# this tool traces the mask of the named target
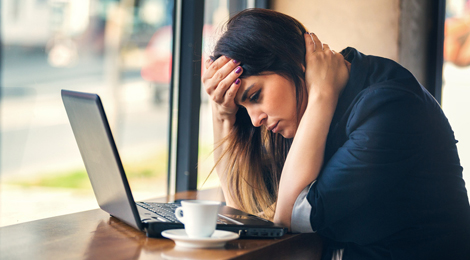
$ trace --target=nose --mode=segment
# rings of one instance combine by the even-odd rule
[[[258,110],[250,109],[251,110],[247,110],[251,120],[254,127],[259,127],[266,123],[267,117],[267,115],[263,112]]]

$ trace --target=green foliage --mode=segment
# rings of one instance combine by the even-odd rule
[[[27,179],[20,179],[10,180],[6,183],[27,187],[39,186],[42,187],[55,187],[66,188],[83,189],[90,188],[89,178],[84,170],[74,170],[76,171],[65,172],[53,174],[41,175],[37,177],[31,177]]]
[[[123,160],[126,174],[132,187],[142,187],[152,182],[156,184],[166,178],[167,172],[168,156],[166,151],[159,152],[140,160]],[[81,189],[91,189],[91,185],[86,172],[84,168],[59,172],[38,174],[34,177],[28,176],[28,178],[14,179],[6,180],[5,183],[27,187],[43,187],[58,188]],[[208,175],[213,166],[212,150],[213,146],[208,144],[199,146],[199,159],[200,163],[198,166],[198,186],[201,188],[217,184],[217,174]]]
[[[32,187],[36,186],[41,187],[64,188],[75,189],[90,189],[91,185],[86,172],[84,168],[78,170],[73,170],[53,173],[39,174],[34,177],[28,176],[28,178],[12,179],[5,182],[7,183],[27,187]],[[167,153],[160,153],[156,155],[147,157],[146,159],[129,162],[124,165],[127,176],[130,182],[137,180],[148,180],[165,176],[167,172]]]

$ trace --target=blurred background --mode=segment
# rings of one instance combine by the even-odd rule
[[[98,207],[61,100],[60,89],[97,93],[101,96],[131,187],[136,200],[165,196],[167,192],[169,99],[169,87],[171,75],[173,0],[1,0],[2,43],[1,62],[0,171],[0,226],[90,209]],[[219,185],[216,175],[207,178],[212,166],[212,131],[210,115],[207,106],[207,98],[202,94],[198,188],[207,188]],[[213,28],[229,19],[227,0],[211,0],[205,4],[205,16],[203,61],[215,37]]]
[[[1,0],[0,171],[0,226],[8,225],[96,208],[96,202],[60,97],[60,89],[66,89],[97,93],[101,96],[134,195],[136,200],[165,196],[167,192],[169,100],[169,87],[171,72],[173,10],[174,0]],[[358,2],[307,0],[271,1],[271,8],[293,16],[336,50],[349,46],[357,47],[361,52],[387,57],[400,62],[400,11],[404,0],[370,0]],[[470,119],[468,115],[470,91],[470,43],[469,0],[447,0],[442,95],[441,104],[454,129],[463,166],[470,166]],[[217,175],[208,176],[213,164],[211,115],[205,94],[201,92],[198,183],[199,190],[218,186]],[[229,17],[229,0],[205,0],[202,61],[209,55],[222,25]],[[464,173],[468,184],[470,172],[465,169]],[[250,1],[241,1],[245,7],[250,6]]]

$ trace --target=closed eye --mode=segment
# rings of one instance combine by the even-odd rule
[[[257,102],[259,100],[261,89],[258,90],[258,91],[251,95],[249,99],[251,103],[252,102]]]

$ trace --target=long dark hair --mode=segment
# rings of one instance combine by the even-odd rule
[[[293,82],[296,90],[297,110],[299,112],[302,98],[306,91],[303,85],[305,60],[305,46],[303,34],[307,31],[300,22],[289,16],[272,10],[254,8],[242,11],[230,19],[227,23],[224,32],[217,42],[211,59],[215,60],[222,55],[240,61],[243,68],[242,78],[268,72],[278,74]],[[292,140],[270,132],[263,127],[254,127],[246,110],[240,106],[236,116],[236,120],[232,133],[222,141],[228,143],[222,156],[228,156],[227,182],[231,198],[238,203],[237,207],[252,213],[264,212],[267,218],[273,218],[280,177],[283,165],[292,142]],[[216,164],[221,162],[220,157]]]

